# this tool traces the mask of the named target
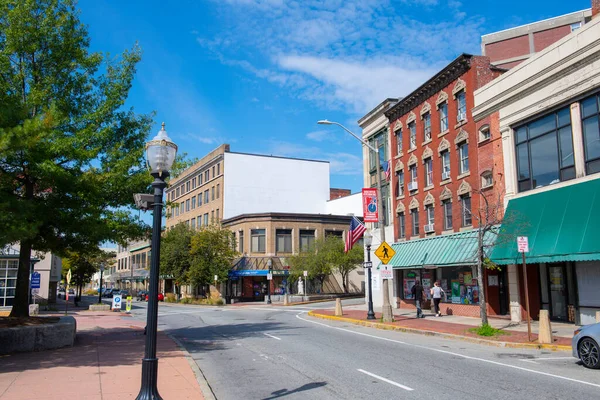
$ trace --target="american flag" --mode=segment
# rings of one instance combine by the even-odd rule
[[[384,162],[384,166],[385,176],[386,180],[390,180],[391,174],[391,160]]]
[[[357,218],[353,216],[351,221],[349,230],[346,236],[345,243],[345,247],[344,251],[346,252],[350,251],[353,246],[362,236],[366,229],[364,225]]]

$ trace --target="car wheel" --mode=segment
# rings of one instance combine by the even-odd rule
[[[596,341],[591,338],[587,337],[581,340],[578,345],[578,350],[579,356],[584,366],[588,368],[595,369],[600,368],[600,348]]]

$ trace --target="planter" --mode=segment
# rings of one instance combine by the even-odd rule
[[[26,326],[20,326],[0,329],[0,354],[8,354],[18,352],[29,352],[47,350],[73,346],[76,334],[76,319],[70,316],[61,317],[58,322],[40,325]]]

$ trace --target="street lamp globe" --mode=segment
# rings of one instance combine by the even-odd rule
[[[364,240],[364,244],[366,247],[370,247],[372,245],[372,241],[373,237],[372,234],[367,231],[366,231],[363,236]]]
[[[152,174],[156,174],[161,177],[168,174],[175,160],[178,147],[168,136],[165,128],[165,124],[163,121],[161,129],[155,137],[146,144],[146,158]]]

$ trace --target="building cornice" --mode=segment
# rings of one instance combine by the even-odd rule
[[[315,214],[291,213],[283,213],[271,212],[269,213],[261,213],[241,214],[237,216],[222,220],[221,224],[225,227],[245,222],[250,222],[258,220],[264,221],[267,220],[273,222],[304,222],[333,223],[346,224],[351,220],[352,215]]]
[[[411,93],[405,97],[395,105],[385,112],[386,117],[391,121],[398,119],[409,112],[446,87],[459,77],[467,72],[471,66],[472,55],[463,53],[439,72]]]

